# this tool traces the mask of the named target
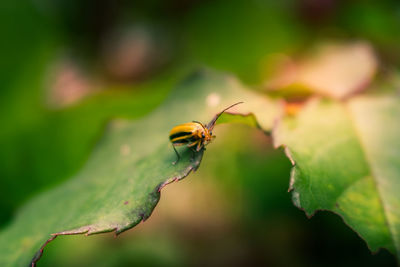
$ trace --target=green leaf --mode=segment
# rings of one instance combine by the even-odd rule
[[[371,250],[375,251],[381,247],[386,248],[397,255],[400,260],[400,197],[400,125],[398,121],[400,114],[400,98],[392,96],[359,96],[345,103],[316,99],[309,101],[296,117],[287,117],[279,123],[274,132],[275,146],[283,145],[294,166],[292,172],[290,188],[295,205],[303,209],[309,217],[318,210],[329,210],[335,212],[366,241]]]
[[[114,231],[118,234],[133,227],[150,216],[160,197],[160,189],[168,183],[182,179],[192,171],[198,169],[204,152],[197,153],[192,161],[190,151],[186,148],[179,149],[182,157],[177,165],[171,165],[176,156],[168,139],[169,130],[175,125],[194,120],[207,122],[218,112],[230,104],[240,101],[246,102],[231,110],[245,115],[251,111],[260,119],[259,123],[265,130],[270,130],[276,117],[280,112],[281,106],[278,102],[263,98],[254,92],[248,91],[233,78],[204,71],[192,76],[177,88],[162,106],[143,119],[134,122],[118,120],[110,124],[107,132],[82,170],[74,177],[57,187],[36,197],[20,209],[14,221],[0,233],[0,266],[25,266],[31,261],[36,262],[40,257],[46,244],[59,235],[76,234],[93,234]],[[218,125],[214,131],[218,134]]]

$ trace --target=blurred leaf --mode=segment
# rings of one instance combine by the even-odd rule
[[[4,128],[0,133],[0,187],[4,190],[0,196],[0,225],[4,224],[11,219],[12,214],[20,205],[37,192],[51,187],[77,173],[87,159],[94,143],[99,137],[104,128],[106,121],[116,117],[120,117],[132,119],[146,115],[163,101],[170,91],[172,86],[189,72],[189,66],[176,66],[154,77],[149,81],[123,87],[114,85],[103,85],[98,92],[67,108],[52,110],[45,105],[45,81],[48,76],[49,65],[54,59],[55,49],[47,48],[46,53],[38,53],[22,73],[17,74],[20,80],[11,87],[3,89],[16,92],[13,98],[7,97],[0,109],[0,121]],[[48,56],[50,49],[52,54]]]
[[[342,99],[362,90],[370,83],[377,70],[378,63],[371,46],[365,42],[355,42],[346,44],[328,43],[320,46],[310,55],[303,60],[298,62],[292,62],[287,58],[282,58],[277,62],[280,66],[281,72],[266,82],[267,89],[290,91],[294,91],[290,94],[299,94],[306,90],[337,99]]]
[[[398,97],[384,96],[374,97],[365,96],[355,98],[345,103],[339,103],[317,99],[310,101],[296,117],[288,117],[281,122],[274,131],[275,145],[285,145],[287,153],[294,165],[292,170],[291,185],[292,194],[295,205],[303,209],[309,217],[318,210],[330,210],[339,214],[349,226],[355,230],[367,243],[371,250],[375,251],[381,247],[387,248],[400,258],[400,200],[399,196],[400,186],[399,178],[400,174],[400,126],[397,122],[400,115],[400,101]]]
[[[50,58],[54,56],[56,44],[58,43],[58,36],[52,33],[48,26],[36,12],[29,1],[22,0],[17,2],[7,0],[0,3],[0,34],[2,38],[0,44],[0,78],[1,82],[0,99],[0,123],[2,127],[0,134],[0,184],[2,191],[0,198],[0,226],[10,218],[14,208],[24,201],[30,190],[38,188],[34,173],[37,168],[29,159],[32,155],[28,145],[26,146],[25,141],[32,138],[33,126],[41,123],[44,111],[40,103],[42,92],[43,73]],[[24,178],[29,182],[29,186],[23,183]],[[39,144],[34,141],[30,140],[30,145]],[[41,150],[34,151],[39,154]]]
[[[161,186],[183,178],[198,167],[203,154],[199,152],[191,162],[191,152],[184,147],[181,151],[182,158],[176,166],[171,165],[176,157],[168,140],[168,132],[174,125],[195,119],[206,122],[216,113],[230,104],[240,101],[246,102],[240,107],[235,107],[235,111],[246,114],[252,111],[260,120],[260,124],[265,129],[270,129],[276,116],[280,113],[281,106],[278,102],[262,98],[258,94],[248,91],[232,78],[205,72],[193,76],[180,85],[160,108],[145,118],[136,122],[122,121],[115,121],[109,126],[109,130],[96,149],[89,161],[78,175],[55,189],[40,195],[28,203],[21,209],[14,222],[0,234],[0,265],[26,265],[40,246],[54,239],[57,235],[74,234],[90,234],[114,231],[118,234],[134,226],[149,217],[159,199]],[[35,261],[40,258],[42,251],[40,249],[32,260]],[[268,106],[268,112],[264,111]]]

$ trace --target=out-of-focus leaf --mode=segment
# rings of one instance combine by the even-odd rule
[[[293,192],[293,202],[310,216],[318,210],[331,210],[341,215],[345,222],[358,233],[365,240],[372,251],[376,251],[380,247],[386,248],[400,257],[400,152],[400,126],[397,122],[400,115],[400,101],[398,97],[392,96],[361,96],[349,100],[346,104],[316,99],[311,101],[300,111],[296,117],[288,117],[281,121],[274,131],[274,138],[277,146],[283,145],[294,166],[292,171],[290,188]]]
[[[34,190],[38,184],[33,173],[38,169],[31,159],[31,150],[25,145],[25,141],[33,136],[33,125],[40,124],[44,111],[40,104],[42,89],[43,72],[50,58],[54,56],[55,50],[60,40],[55,24],[40,14],[35,7],[35,1],[23,0],[17,2],[10,0],[5,0],[0,2],[0,79],[1,83],[0,96],[0,123],[1,127],[0,136],[0,187],[2,192],[0,196],[0,226],[8,221],[15,207],[21,203],[22,197],[28,196],[29,188]],[[31,183],[28,185],[21,185],[21,177],[23,172],[27,173],[26,178]],[[39,144],[30,140],[30,145]]]
[[[182,157],[177,166],[171,165],[176,156],[168,140],[168,132],[174,125],[193,120],[208,122],[214,114],[234,102],[242,101],[246,103],[231,110],[243,114],[251,112],[260,118],[260,125],[265,129],[271,129],[274,119],[280,112],[281,106],[278,102],[262,98],[257,94],[247,90],[231,77],[213,74],[209,72],[201,72],[188,79],[177,88],[161,107],[148,116],[136,122],[122,121],[114,121],[92,156],[80,173],[60,186],[33,199],[21,209],[12,223],[0,233],[0,266],[25,265],[31,260],[36,261],[40,258],[44,245],[58,235],[75,234],[91,234],[114,231],[119,234],[149,217],[160,197],[160,190],[164,185],[183,178],[199,166],[203,153],[198,153],[192,161],[190,151],[185,148],[180,150]]]
[[[38,53],[23,71],[17,75],[20,80],[11,87],[3,88],[15,93],[15,97],[9,97],[4,100],[0,108],[0,122],[4,126],[0,134],[0,187],[3,191],[0,195],[0,222],[1,226],[10,220],[13,212],[24,202],[39,191],[49,188],[67,179],[77,173],[87,159],[94,144],[94,140],[98,140],[106,121],[116,117],[133,119],[146,115],[164,100],[170,91],[172,86],[189,72],[189,66],[177,66],[155,76],[151,80],[132,85],[118,86],[114,84],[99,86],[99,91],[67,108],[49,109],[45,106],[43,94],[50,63],[54,61],[55,48],[46,48],[46,53]]]
[[[328,44],[318,47],[314,54],[302,61],[298,62],[287,62],[283,65],[281,73],[269,80],[266,84],[267,88],[297,91],[307,90],[338,99],[341,99],[360,91],[366,88],[375,74],[377,67],[377,60],[370,45],[364,42],[357,42],[346,44]]]

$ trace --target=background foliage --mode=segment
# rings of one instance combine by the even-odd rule
[[[0,121],[2,125],[0,133],[0,225],[3,229],[10,224],[19,207],[39,193],[48,191],[78,172],[84,164],[111,118],[141,118],[161,104],[175,85],[199,65],[231,72],[246,84],[265,92],[273,77],[279,76],[287,62],[301,61],[316,53],[314,48],[323,43],[363,40],[372,46],[381,62],[373,81],[381,92],[398,86],[400,6],[398,1],[272,1],[136,1],[94,1],[4,0],[0,5],[0,82]],[[62,264],[120,266],[127,264],[143,264],[155,266],[243,264],[301,265],[338,265],[395,265],[395,259],[385,250],[371,256],[365,243],[334,214],[322,211],[309,220],[293,205],[287,192],[290,164],[281,151],[273,151],[270,140],[257,130],[235,125],[220,125],[217,140],[209,148],[200,171],[188,179],[167,189],[155,213],[147,223],[116,240],[108,236],[70,237],[60,239],[50,244],[39,264],[52,266]],[[276,95],[298,100],[311,93],[296,82],[282,91],[276,90]]]

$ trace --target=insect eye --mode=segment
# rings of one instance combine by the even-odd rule
[[[212,135],[212,131],[211,130],[210,135]]]
[[[203,133],[202,132],[202,137],[205,138],[205,134]]]

